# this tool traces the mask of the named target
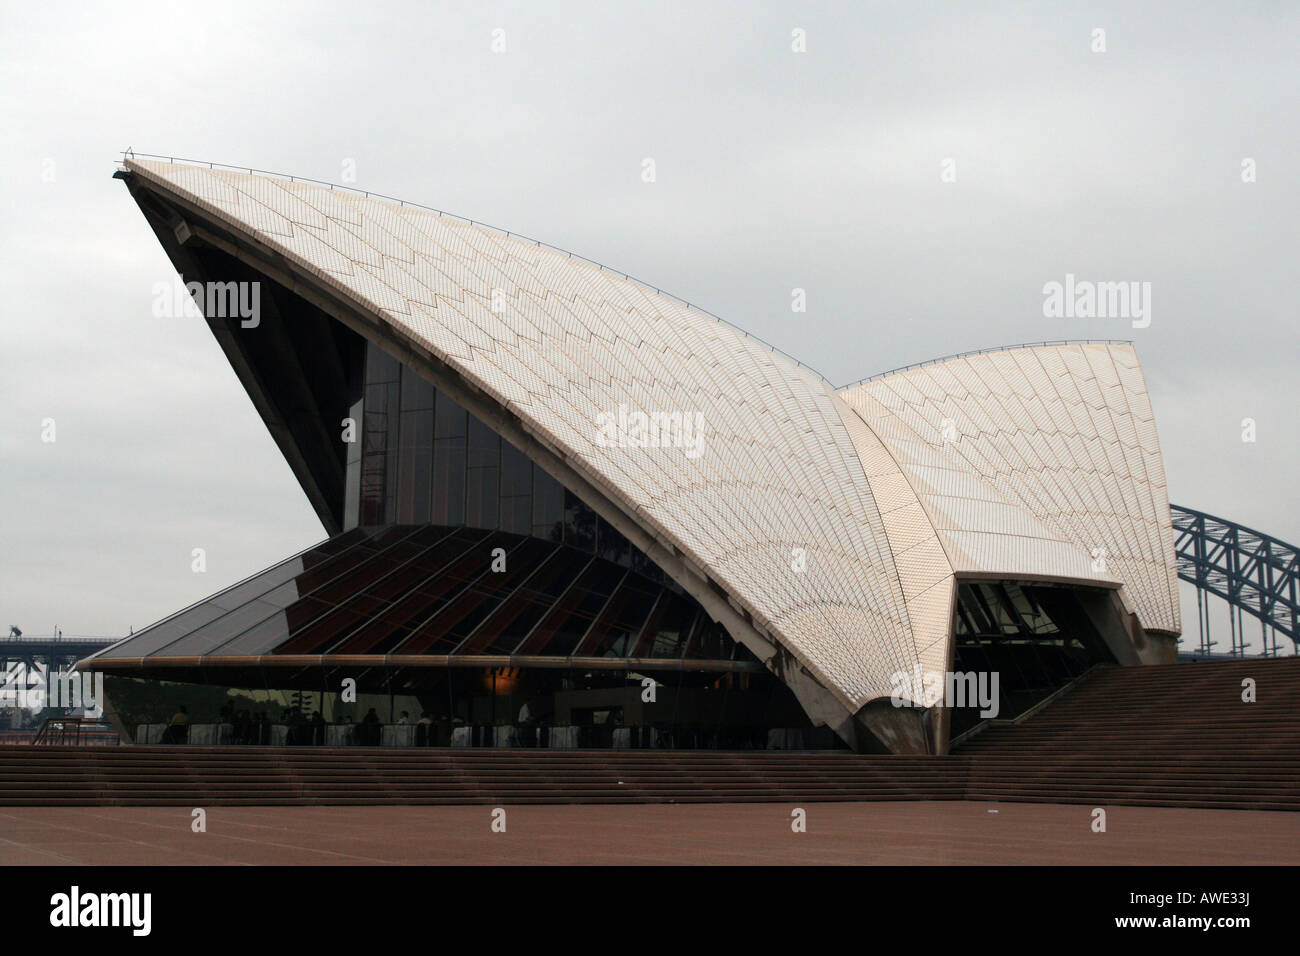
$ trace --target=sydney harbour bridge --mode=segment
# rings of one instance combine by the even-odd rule
[[[1196,653],[1241,656],[1247,653],[1248,616],[1257,623],[1261,640],[1258,648],[1250,647],[1250,652],[1273,656],[1288,652],[1278,639],[1279,633],[1291,642],[1290,654],[1296,653],[1300,638],[1297,610],[1300,570],[1296,547],[1271,536],[1207,513],[1171,504],[1179,578],[1196,586],[1197,628]],[[1217,637],[1211,633],[1210,612],[1213,597],[1227,603],[1228,633]],[[1191,650],[1191,621],[1184,621],[1183,652]]]

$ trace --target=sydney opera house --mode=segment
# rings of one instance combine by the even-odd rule
[[[478,728],[456,741],[490,745],[850,748],[861,752],[944,753],[971,713],[917,693],[913,676],[996,672],[1001,713],[1019,712],[1099,662],[1131,665],[1174,661],[1180,625],[1169,502],[1152,408],[1134,348],[1121,342],[1057,343],[990,350],[922,364],[841,387],[728,324],[637,281],[546,245],[438,212],[325,185],[197,165],[129,158],[118,172],[182,278],[203,296],[206,320],[328,533],[326,540],[135,634],[85,663],[108,676],[117,712],[150,688],[310,695],[326,721],[350,721],[373,705],[384,721],[426,713],[438,728]],[[346,681],[360,696],[345,708],[336,698]]]

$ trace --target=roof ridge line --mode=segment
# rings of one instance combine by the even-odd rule
[[[1106,339],[1064,339],[1021,343],[975,349],[913,363],[877,373],[840,386],[835,390],[842,391],[863,384],[906,371],[977,355],[1049,346],[1095,344],[1120,345],[1132,345],[1134,340]]]
[[[761,344],[770,351],[782,356],[815,376],[833,392],[837,387],[819,370],[730,321],[657,286],[597,261],[539,239],[441,209],[346,185],[289,174],[224,163],[158,154],[138,153],[129,148],[122,151],[122,166],[130,159],[163,160],[172,164],[221,169],[325,187],[331,190],[339,190],[428,212],[500,233],[509,238],[519,239],[584,262],[643,287],[680,304],[689,310],[702,314]]]

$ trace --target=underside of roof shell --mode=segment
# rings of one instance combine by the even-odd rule
[[[789,654],[852,715],[871,701],[890,696],[894,673],[943,668],[946,660],[953,572],[917,496],[877,435],[821,378],[748,336],[663,294],[556,250],[450,216],[322,186],[191,165],[129,159],[125,168],[158,195],[267,252],[301,283],[314,283],[372,319],[383,334],[418,355],[426,355],[482,394],[738,609],[762,637]],[[703,430],[699,455],[687,447],[635,447],[609,439],[609,417],[635,413],[687,416]],[[807,679],[787,672],[793,686]]]
[[[887,375],[841,390],[840,395],[891,449],[925,508],[956,573],[1116,583],[1145,630],[1175,634],[1181,631],[1174,543],[1163,464],[1145,380],[1131,344],[1075,343],[1014,348],[945,360]]]

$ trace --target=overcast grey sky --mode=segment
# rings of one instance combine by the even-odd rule
[[[4,150],[0,330],[0,614],[29,633],[123,635],[323,538],[323,530],[202,320],[152,318],[153,287],[173,270],[123,186],[110,178],[122,148],[259,167],[337,182],[354,162],[357,186],[456,212],[555,243],[670,290],[785,349],[838,384],[911,362],[974,348],[1059,338],[1133,338],[1151,389],[1173,500],[1300,542],[1296,361],[1300,4],[919,3],[623,4],[112,3],[93,7],[5,2],[0,33]],[[1069,273],[1086,280],[1151,282],[1151,326],[1137,330],[1125,319],[1045,319],[1042,286]],[[191,573],[191,548],[207,549],[208,573]],[[808,312],[791,312],[791,289],[807,289]],[[1242,419],[1256,419],[1257,441],[1242,442]],[[56,442],[40,441],[45,418],[56,420]],[[654,159],[658,181],[641,181],[644,159]],[[793,30],[806,31],[806,53],[792,50]],[[1242,161],[1253,160],[1257,181],[1243,182]],[[1105,52],[1093,52],[1095,29],[1105,30]]]

